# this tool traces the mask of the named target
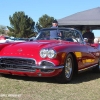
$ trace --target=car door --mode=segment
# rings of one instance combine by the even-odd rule
[[[87,52],[88,58],[88,64],[91,65],[98,63],[98,55],[99,57],[98,52],[98,47],[94,46],[90,45],[92,44],[88,45],[87,43],[88,54]]]
[[[74,31],[75,35],[74,37],[77,39],[80,44],[79,43],[80,46],[79,51],[81,52],[82,56],[80,57],[80,61],[78,62],[79,66],[78,64],[79,68],[79,69],[83,69],[84,68],[89,67],[97,63],[98,62],[98,58],[97,54],[98,52],[98,48],[94,47],[89,44],[84,43],[84,41],[82,37],[82,36],[79,31]]]

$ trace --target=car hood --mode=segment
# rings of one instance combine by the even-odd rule
[[[37,40],[39,41],[28,42],[24,42],[20,43],[21,42],[16,43],[12,43],[5,46],[1,49],[0,55],[3,56],[21,56],[22,57],[23,56],[28,57],[29,56],[30,58],[30,54],[32,57],[32,53],[33,54],[37,55],[36,54],[38,55],[41,49],[44,48],[52,48],[59,47],[63,45],[63,46],[67,44],[65,43],[70,44],[72,43],[70,42],[66,42],[66,43],[60,40],[61,41],[55,40],[50,41],[52,40],[49,41],[41,40],[42,41]]]

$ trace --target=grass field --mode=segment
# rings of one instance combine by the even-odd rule
[[[82,73],[80,74],[76,77],[69,83],[65,84],[61,84],[57,83],[55,79],[53,78],[42,78],[24,77],[14,76],[8,75],[4,76],[0,76],[0,100],[100,100],[100,73],[94,73],[89,71],[89,72]]]

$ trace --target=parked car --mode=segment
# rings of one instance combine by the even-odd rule
[[[62,82],[67,82],[71,81],[75,73],[75,75],[78,73],[91,68],[95,71],[98,71],[99,73],[100,67],[100,45],[98,44],[91,44],[85,43],[83,38],[81,32],[75,29],[69,28],[44,28],[46,29],[41,29],[35,40],[31,41],[23,42],[18,42],[6,43],[0,44],[0,73],[16,75],[23,76],[42,77],[55,77],[57,81]],[[53,31],[57,31],[59,30],[60,31],[62,35],[61,37],[57,37],[53,39],[50,39],[50,32]]]
[[[13,42],[13,40],[11,40],[9,36],[0,36],[0,43],[11,42]]]
[[[27,40],[23,38],[18,38],[12,37],[14,38],[7,36],[0,36],[0,43],[13,42],[25,42]]]

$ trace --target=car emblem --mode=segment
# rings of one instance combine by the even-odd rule
[[[19,50],[18,48],[18,52],[21,52],[24,51],[20,48]]]

